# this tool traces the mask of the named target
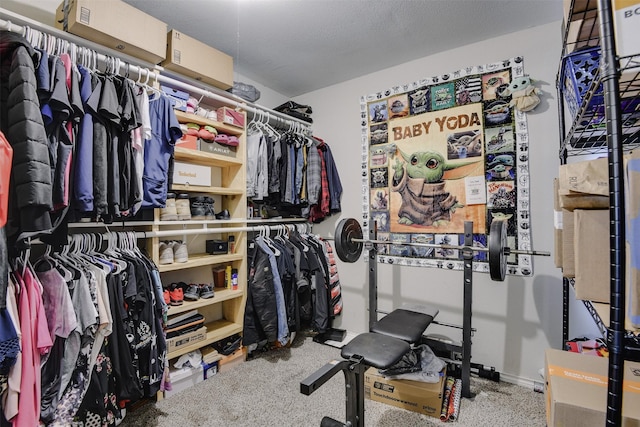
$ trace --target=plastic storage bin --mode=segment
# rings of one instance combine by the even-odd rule
[[[570,112],[571,116],[575,118],[593,81],[598,70],[600,57],[600,47],[595,47],[574,52],[566,56],[564,60],[562,79],[564,98]],[[603,103],[603,91],[602,84],[600,84],[591,99],[586,111],[591,111]]]

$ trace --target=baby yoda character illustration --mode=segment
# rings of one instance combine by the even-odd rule
[[[403,163],[398,155],[393,166],[394,172],[391,189],[399,193],[402,201],[398,214],[399,218],[398,223],[407,225],[416,224],[428,226],[433,225],[437,227],[449,221],[453,212],[463,206],[458,201],[456,197],[445,190],[445,183],[443,179],[446,171],[455,169],[476,162],[469,162],[454,164],[448,164],[440,153],[432,151],[415,152],[409,155],[398,149],[404,161]]]
[[[372,202],[372,208],[378,210],[386,210],[388,207],[388,197],[385,191],[379,190],[378,190],[375,197]]]
[[[534,80],[527,75],[513,78],[508,87],[504,89],[501,93],[502,96],[513,96],[509,106],[515,106],[516,109],[522,112],[527,112],[533,110],[540,102],[539,94],[541,94],[541,90],[534,86]]]

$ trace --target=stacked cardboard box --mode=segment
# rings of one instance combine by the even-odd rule
[[[545,386],[547,426],[574,426],[579,427],[601,426],[605,425],[606,415],[608,372],[608,359],[600,357],[552,349],[547,349],[545,360]],[[640,364],[626,361],[624,367],[622,415],[621,427],[640,426],[640,378],[637,374],[640,370]]]

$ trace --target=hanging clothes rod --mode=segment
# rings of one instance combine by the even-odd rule
[[[108,63],[111,58],[124,58],[125,66],[121,70],[127,70],[129,74],[142,76],[175,87],[183,89],[190,93],[194,93],[221,102],[232,105],[236,108],[240,108],[258,115],[267,113],[269,117],[273,117],[287,124],[294,123],[305,130],[310,131],[310,124],[306,122],[257,104],[246,101],[230,93],[217,89],[220,93],[179,80],[163,74],[164,68],[157,65],[151,65],[145,66],[145,62],[125,54],[116,51],[71,34],[19,15],[0,7],[0,30],[10,31],[18,34],[25,35],[27,27],[66,41],[74,45],[87,48],[97,53],[97,59],[103,63]]]
[[[99,234],[103,240],[108,240],[109,236],[118,233],[126,233],[135,234],[136,239],[143,239],[156,237],[159,238],[184,235],[214,234],[252,231],[257,232],[274,231],[288,229],[295,229],[302,225],[306,228],[307,232],[311,232],[311,224],[299,222],[297,223],[238,227],[201,228],[193,229],[152,231],[146,232],[142,231],[110,231],[107,225],[103,224],[96,225],[107,228],[107,233],[92,233],[88,232],[74,233],[72,234]],[[34,244],[42,244],[43,242],[38,239],[34,239],[29,243]]]

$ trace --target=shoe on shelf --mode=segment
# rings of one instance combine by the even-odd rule
[[[169,243],[169,245],[173,251],[174,262],[180,263],[184,263],[188,261],[188,251],[187,246],[184,242],[180,241],[173,241]]]
[[[184,298],[184,292],[181,286],[182,282],[178,283],[172,283],[169,288],[170,301],[170,305],[174,306],[178,306],[183,304]]]
[[[191,219],[196,220],[205,220],[206,218],[205,201],[205,197],[200,196],[190,198],[190,203]]]
[[[191,220],[191,210],[190,206],[189,195],[185,193],[181,193],[177,195],[176,202],[176,206],[177,216],[178,220]]]
[[[212,285],[210,284],[201,284],[200,287],[200,292],[199,294],[201,298],[205,299],[209,299],[214,297],[214,289]]]
[[[163,295],[164,301],[166,305],[170,305],[170,292],[168,289],[164,289],[163,291]]]
[[[207,220],[211,220],[215,219],[215,214],[213,206],[214,204],[214,200],[210,197],[206,197],[205,195],[204,200],[205,217]]]
[[[186,291],[184,291],[184,299],[188,301],[197,301],[200,297],[200,295],[201,287],[195,284],[189,284]]]
[[[176,205],[176,194],[171,192],[167,194],[165,207],[160,209],[160,221],[174,221],[178,220]]]
[[[159,247],[159,264],[163,265],[170,264],[174,263],[174,254],[173,247],[165,242],[160,242]]]
[[[221,220],[229,220],[230,218],[230,214],[228,210],[225,209],[219,212],[220,213],[215,214],[216,219]]]

